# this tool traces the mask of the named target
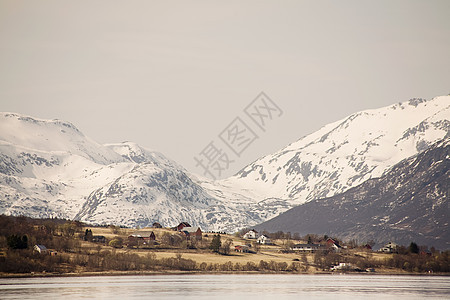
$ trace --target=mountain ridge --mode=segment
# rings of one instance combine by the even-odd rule
[[[243,169],[234,176],[224,180],[232,184],[243,183],[262,194],[262,199],[274,197],[282,199],[294,205],[300,204],[313,199],[322,198],[340,193],[353,186],[357,185],[374,176],[379,176],[392,165],[425,149],[429,145],[449,134],[450,124],[450,96],[441,96],[430,100],[416,99],[382,108],[358,112],[340,120],[326,125],[317,131],[298,140],[278,151],[260,158]]]
[[[293,208],[270,220],[256,226],[258,230],[299,232],[301,234],[314,233],[334,236],[347,240],[356,239],[362,242],[373,240],[381,245],[390,241],[406,245],[413,241],[422,245],[434,246],[444,250],[450,248],[450,234],[448,230],[449,214],[448,208],[449,202],[450,154],[450,140],[448,138],[437,142],[426,150],[402,161],[392,167],[380,177],[370,179],[359,185],[350,189],[343,193],[328,198],[315,200],[305,203]]]
[[[450,96],[442,96],[427,100],[413,100],[383,108],[355,113],[348,117],[325,126],[318,131],[306,136],[278,151],[257,160],[232,177],[215,181],[190,173],[177,163],[158,152],[145,149],[134,142],[126,142],[101,145],[87,137],[71,123],[58,120],[44,120],[13,113],[0,113],[0,197],[5,200],[0,203],[0,214],[22,214],[34,217],[50,217],[75,218],[88,222],[102,224],[111,223],[128,226],[146,226],[156,221],[171,226],[178,222],[187,221],[206,230],[231,232],[266,221],[295,206],[305,202],[341,193],[373,177],[380,176],[399,161],[425,150],[435,141],[449,136]]]

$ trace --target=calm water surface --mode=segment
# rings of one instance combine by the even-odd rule
[[[31,278],[9,279],[0,279],[0,299],[149,299],[229,299],[245,297],[247,299],[305,299],[441,299],[450,299],[450,277],[438,276],[386,276],[348,275],[149,275],[145,276],[125,276],[79,277]]]

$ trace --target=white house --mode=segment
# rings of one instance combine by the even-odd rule
[[[262,235],[257,239],[257,243],[262,244],[271,245],[273,244],[269,237],[266,236],[266,235]]]
[[[348,263],[339,263],[339,265],[331,267],[330,271],[342,270],[349,269],[353,268],[352,264]]]
[[[32,248],[36,251],[41,254],[46,254],[48,253],[48,249],[43,245],[42,245],[38,244],[40,245],[36,245]]]
[[[396,252],[397,250],[398,245],[392,242],[387,243],[384,247],[379,250],[379,252],[390,253]]]
[[[246,239],[257,239],[259,236],[258,232],[255,230],[253,229],[249,231],[243,235],[243,238]]]

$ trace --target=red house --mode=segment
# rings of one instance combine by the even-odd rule
[[[133,246],[137,246],[150,244],[150,242],[155,241],[156,237],[153,231],[148,231],[140,230],[142,231],[137,231],[132,233],[128,238],[128,245]]]
[[[329,249],[333,250],[335,252],[340,252],[342,248],[339,244],[339,242],[332,239],[333,238],[328,238],[326,242],[326,247]]]
[[[194,238],[197,240],[201,240],[202,238],[202,229],[201,231],[200,227],[186,227],[181,230],[181,231],[186,237],[188,239]]]
[[[177,231],[182,231],[183,228],[187,227],[191,227],[191,225],[189,223],[185,222],[181,222],[176,228]]]

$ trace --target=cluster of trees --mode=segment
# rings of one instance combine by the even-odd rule
[[[215,234],[212,239],[209,247],[212,251],[223,255],[229,255],[231,251],[232,240],[229,238],[223,243],[222,243],[220,234]]]
[[[20,250],[8,250],[5,256],[0,256],[0,272],[11,273],[19,273],[42,272],[50,272],[61,273],[70,272],[75,270],[75,266],[71,265],[71,263],[69,255],[65,254],[53,256],[49,255],[41,255],[31,249],[22,249]]]
[[[75,221],[70,221],[58,219],[34,219],[21,216],[17,217],[0,215],[0,248],[6,248],[10,250],[27,249],[31,248],[37,244],[43,244],[47,247],[59,251],[72,251],[80,248],[80,240],[74,239],[75,233],[80,233],[83,227],[82,223]]]
[[[0,272],[15,272],[19,273],[28,272],[39,272],[43,271],[54,272],[66,272],[70,267],[69,255],[59,255],[55,256],[45,255],[41,255],[33,251],[33,246],[37,244],[43,244],[48,248],[63,252],[75,251],[80,248],[80,241],[73,238],[76,232],[80,232],[82,227],[82,223],[58,219],[34,219],[21,216],[17,217],[0,215],[0,249],[5,249],[0,257]]]
[[[327,271],[333,266],[337,265],[340,263],[348,263],[355,267],[359,269],[364,270],[368,268],[376,268],[381,266],[382,262],[373,258],[373,255],[370,253],[366,253],[365,256],[360,255],[356,254],[340,253],[319,251],[314,254],[314,265],[318,268]]]
[[[6,239],[8,247],[11,249],[27,249],[28,247],[28,237],[25,235],[22,236],[14,234],[6,237]]]
[[[428,252],[424,253],[419,251],[420,248],[414,242],[408,247],[400,247],[399,253],[395,253],[390,257],[383,260],[376,259],[371,252],[367,252],[363,255],[348,253],[318,252],[314,254],[314,265],[323,270],[329,270],[329,268],[340,263],[349,263],[356,268],[364,270],[368,268],[378,268],[382,267],[402,269],[409,272],[416,272],[420,273],[427,272],[434,272],[443,273],[450,272],[450,251],[440,252],[436,251],[432,253]]]
[[[261,260],[257,263],[250,261],[242,264],[238,262],[234,263],[234,264],[230,261],[221,264],[217,263],[209,263],[204,262],[198,265],[198,271],[222,271],[245,272],[249,271],[268,272],[295,272],[295,273],[308,271],[308,266],[303,265],[298,262],[292,262],[289,264],[286,262],[276,262],[272,260],[268,261]]]
[[[450,272],[450,251],[446,251],[438,253],[438,252],[426,254],[415,253],[401,254],[394,254],[393,257],[384,261],[384,265],[390,267],[402,269],[406,271],[413,272]]]

